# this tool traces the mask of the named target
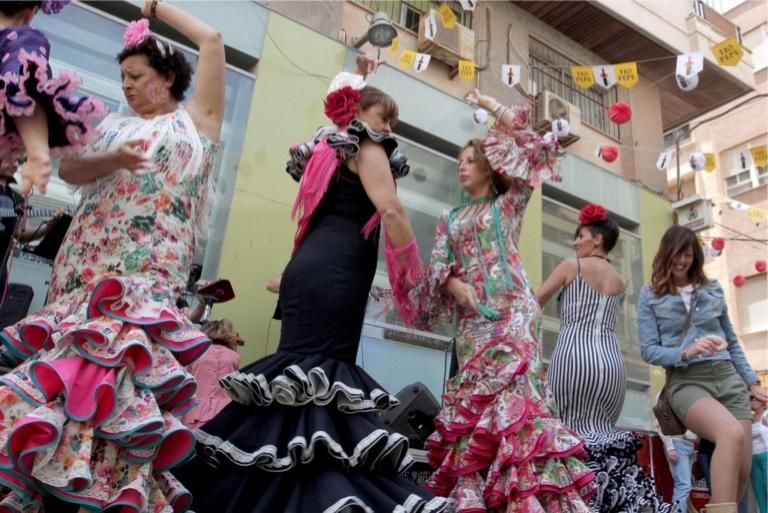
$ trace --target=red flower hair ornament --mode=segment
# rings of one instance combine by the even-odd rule
[[[589,204],[583,207],[579,213],[579,222],[583,225],[590,225],[608,219],[608,211],[602,206],[598,204]]]
[[[348,125],[356,115],[361,96],[360,90],[366,86],[362,76],[346,72],[341,72],[335,77],[330,86],[324,102],[325,105],[324,112],[329,119],[336,125],[340,127]]]

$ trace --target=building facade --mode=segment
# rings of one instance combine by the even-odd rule
[[[710,202],[712,220],[711,227],[700,232],[703,243],[708,251],[714,238],[724,238],[725,247],[719,256],[707,255],[706,274],[721,283],[725,291],[731,318],[751,364],[765,384],[768,379],[768,288],[767,274],[756,269],[756,262],[768,258],[768,223],[750,218],[744,206],[768,210],[768,167],[755,165],[748,149],[768,144],[768,28],[768,5],[760,1],[747,1],[725,12],[724,17],[740,27],[744,47],[753,64],[755,90],[679,127],[666,137],[671,149],[675,135],[680,139],[681,168],[679,181],[676,166],[669,167],[668,176],[669,195],[673,201],[677,199],[679,187],[682,198],[698,195]],[[717,167],[711,172],[692,172],[688,159],[693,152],[714,153]],[[742,276],[746,281],[741,287],[734,284],[735,276]]]
[[[180,6],[202,16],[222,32],[227,48],[227,115],[217,173],[217,200],[211,237],[196,257],[204,278],[223,277],[231,280],[238,298],[215,309],[215,316],[231,318],[247,342],[242,354],[246,362],[275,350],[279,336],[279,323],[271,319],[277,298],[265,290],[266,279],[281,272],[290,255],[295,227],[289,213],[298,186],[283,172],[289,146],[306,139],[325,122],[322,102],[330,79],[339,71],[353,69],[357,51],[352,46],[367,30],[372,13],[386,11],[398,29],[398,51],[380,50],[386,65],[368,80],[393,96],[400,105],[400,121],[394,130],[411,162],[411,174],[399,183],[399,192],[413,224],[424,258],[428,255],[440,213],[461,201],[455,172],[457,151],[471,138],[484,136],[486,128],[473,122],[473,110],[462,98],[476,86],[506,103],[537,102],[536,122],[549,123],[545,98],[564,108],[577,141],[570,145],[563,166],[563,181],[537,190],[527,210],[520,248],[532,284],[536,288],[561,259],[572,255],[571,243],[579,209],[589,201],[604,204],[622,227],[622,236],[613,256],[617,268],[628,280],[628,296],[620,316],[618,331],[628,371],[629,389],[621,424],[630,428],[649,428],[650,399],[662,376],[640,360],[635,311],[639,290],[650,278],[650,265],[662,232],[673,222],[664,177],[654,166],[666,131],[751,90],[754,82],[750,58],[733,68],[720,68],[708,55],[700,87],[692,94],[682,94],[672,77],[675,54],[706,48],[723,39],[735,24],[719,26],[697,14],[689,3],[638,0],[578,2],[479,2],[474,12],[464,12],[458,2],[448,2],[458,18],[459,30],[429,49],[419,43],[420,21],[435,2],[364,1],[186,2]],[[106,98],[112,109],[125,109],[114,56],[118,53],[124,24],[138,16],[138,2],[76,2],[60,16],[41,19],[38,26],[51,36],[56,64],[75,69],[85,77],[84,89]],[[406,384],[421,380],[438,396],[449,371],[452,329],[449,325],[432,334],[409,331],[391,313],[379,312],[372,304],[358,360],[383,385],[395,391]],[[635,88],[577,88],[569,72],[572,64],[610,64],[637,60],[640,78]],[[402,49],[432,52],[432,62],[422,74],[397,65]],[[543,355],[546,361],[552,351],[559,327],[554,303],[544,310]],[[634,114],[631,122],[620,126],[609,122],[606,108],[617,99],[631,104]],[[456,75],[457,56],[467,54],[477,64],[474,81],[465,81]],[[521,82],[511,89],[501,81],[501,64],[521,64]],[[610,165],[595,156],[595,148],[606,143],[619,147],[619,157]],[[74,202],[77,194],[57,183],[48,202]],[[169,38],[194,59],[177,34],[163,33]],[[375,282],[385,287],[386,277],[382,259]]]

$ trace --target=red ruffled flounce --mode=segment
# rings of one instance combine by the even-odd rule
[[[0,504],[0,510],[33,512],[47,495],[98,511],[119,506],[121,512],[167,513],[184,511],[192,499],[168,471],[193,453],[194,435],[175,418],[192,407],[196,384],[184,367],[205,351],[211,342],[174,308],[146,297],[147,281],[139,277],[114,277],[100,281],[89,298],[77,293],[66,296],[6,330],[1,335],[7,351],[26,361],[0,379],[0,482],[13,490]]]
[[[524,347],[534,347],[535,343],[502,338],[487,343],[464,366],[461,373],[448,385],[443,408],[435,421],[437,431],[427,440],[428,460],[436,470],[425,486],[434,493],[455,498],[457,513],[494,512],[539,513],[589,513],[590,509],[585,499],[594,492],[594,475],[582,461],[584,457],[583,442],[553,416],[547,405],[537,357],[525,354]]]

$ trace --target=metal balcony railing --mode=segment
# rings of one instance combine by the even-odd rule
[[[718,12],[711,0],[693,0],[693,7],[696,15],[706,20],[723,34],[726,38],[734,36],[741,45],[742,37],[740,27]]]

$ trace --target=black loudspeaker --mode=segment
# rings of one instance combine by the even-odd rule
[[[68,215],[64,215],[55,221],[49,231],[31,251],[34,254],[42,258],[53,261],[54,260],[72,221],[72,217]]]
[[[4,300],[0,308],[0,330],[21,320],[26,316],[34,295],[34,291],[32,287],[25,284],[9,283]]]
[[[411,448],[422,449],[428,436],[434,431],[434,419],[440,408],[439,403],[427,388],[419,381],[403,388],[395,396],[401,401],[398,406],[381,414],[382,420],[394,431],[407,437]]]

